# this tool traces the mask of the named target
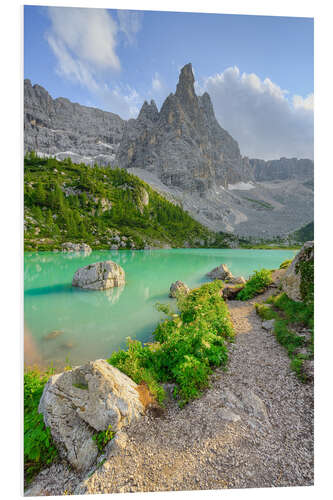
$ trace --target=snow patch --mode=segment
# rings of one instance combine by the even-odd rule
[[[251,182],[246,183],[244,182],[238,182],[240,183],[230,184],[228,186],[228,190],[244,190],[242,191],[250,190],[255,188],[254,184]]]

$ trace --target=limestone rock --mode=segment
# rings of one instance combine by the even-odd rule
[[[270,319],[272,320],[267,320],[262,322],[262,326],[265,330],[269,331],[273,330],[275,321],[274,319]]]
[[[177,280],[176,282],[172,283],[170,288],[169,297],[173,298],[177,298],[178,293],[179,294],[183,294],[186,295],[190,293],[190,289],[186,284],[181,281]]]
[[[90,254],[92,251],[91,247],[88,244],[84,243],[78,243],[66,242],[61,245],[63,253],[64,252],[77,252],[79,253]]]
[[[233,275],[225,264],[221,264],[221,265],[213,269],[209,272],[208,272],[206,276],[213,280],[217,279],[220,280],[228,282],[234,279]]]
[[[137,386],[131,379],[104,360],[96,360],[87,364],[51,377],[45,386],[39,406],[39,412],[43,414],[45,425],[50,428],[52,436],[61,456],[66,459],[78,470],[87,470],[97,457],[98,449],[92,437],[96,432],[106,430],[110,424],[114,432],[140,418],[144,411],[144,407],[140,401]]]
[[[240,277],[233,277],[228,280],[228,283],[236,285],[237,284],[245,285],[246,281],[244,277],[242,276],[238,276]]]
[[[107,261],[94,263],[79,269],[75,273],[73,278],[72,285],[78,287],[93,290],[105,290],[113,287],[117,287],[125,284],[125,273],[121,266],[110,260]]]
[[[304,244],[302,248],[299,252],[295,257],[281,279],[280,283],[282,287],[282,291],[286,293],[291,300],[298,301],[302,301],[301,288],[301,282],[302,278],[301,273],[299,266],[302,262],[313,262],[314,258],[314,241],[309,241]]]
[[[228,284],[223,288],[222,293],[223,298],[231,300],[235,299],[237,295],[244,286],[240,286]]]

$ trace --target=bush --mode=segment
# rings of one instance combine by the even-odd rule
[[[263,269],[262,270],[254,272],[246,283],[244,288],[237,294],[237,299],[242,301],[247,300],[254,297],[259,294],[265,291],[265,290],[272,282],[271,270]]]
[[[24,472],[26,485],[28,484],[39,471],[46,465],[50,464],[57,456],[57,451],[53,443],[49,428],[46,428],[43,419],[43,415],[38,413],[38,406],[45,385],[49,377],[50,373],[42,374],[37,370],[32,370],[24,373]]]
[[[293,259],[288,259],[284,261],[280,264],[279,269],[287,269],[290,265],[291,264]]]
[[[226,365],[228,357],[227,348],[227,341],[232,341],[234,333],[229,317],[229,313],[224,301],[220,294],[222,283],[218,280],[195,289],[186,297],[181,297],[178,303],[180,314],[173,314],[171,318],[163,321],[159,324],[153,334],[155,342],[150,344],[143,345],[138,341],[128,340],[128,347],[127,351],[114,352],[108,361],[129,376],[138,384],[145,382],[152,394],[158,402],[162,404],[165,394],[161,384],[165,382],[172,382],[176,384],[175,394],[179,397],[180,406],[199,396],[201,392],[209,383],[209,377],[213,367]]]

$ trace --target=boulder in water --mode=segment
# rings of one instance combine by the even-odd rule
[[[125,284],[125,273],[122,267],[110,260],[107,261],[94,263],[79,269],[75,272],[72,283],[72,286],[93,290],[104,290],[115,287],[121,286]]]
[[[170,288],[169,297],[173,298],[177,298],[177,295],[180,294],[188,295],[190,293],[190,289],[186,284],[181,281],[177,280],[176,282],[172,283]]]

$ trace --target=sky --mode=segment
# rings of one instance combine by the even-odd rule
[[[154,99],[159,109],[168,94],[175,91],[180,69],[190,61],[194,70],[196,91],[199,96],[206,91],[210,94],[218,122],[238,141],[242,155],[254,158],[272,159],[284,157],[313,158],[313,19],[307,18],[139,11],[56,7],[24,6],[24,77],[44,87],[53,98],[65,97],[74,102],[116,113],[125,119],[136,118],[144,100]]]

